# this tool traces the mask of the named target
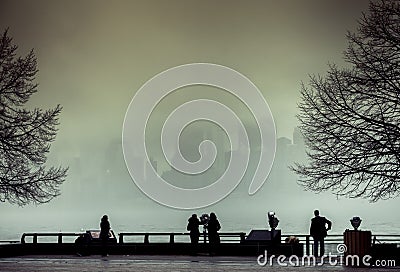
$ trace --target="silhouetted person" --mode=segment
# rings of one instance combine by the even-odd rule
[[[82,234],[81,233],[77,239],[76,237],[75,243],[77,251],[77,255],[80,256],[86,256],[90,255],[89,250],[90,238],[88,234],[86,233]]]
[[[327,235],[327,231],[331,230],[332,225],[331,221],[330,221],[324,217],[321,217],[318,210],[315,210],[314,213],[315,217],[311,219],[310,234],[313,238],[314,242],[314,256],[318,257],[318,244],[320,244],[320,256],[324,256],[324,239]]]
[[[209,240],[210,246],[210,254],[214,254],[215,252],[216,247],[220,242],[220,240],[218,232],[221,228],[221,226],[215,214],[216,213],[211,213],[210,216],[207,227]]]
[[[192,215],[188,220],[187,230],[191,232],[190,233],[191,244],[196,245],[198,244],[200,234],[199,229],[200,222],[196,214],[192,214]]]
[[[108,216],[106,215],[105,215],[101,218],[100,227],[100,238],[102,246],[102,256],[107,256],[108,254],[108,242],[110,230],[110,224],[108,220]]]

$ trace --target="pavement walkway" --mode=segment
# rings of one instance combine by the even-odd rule
[[[250,271],[284,271],[288,272],[297,271],[351,271],[360,272],[371,271],[375,272],[400,271],[400,267],[376,268],[352,268],[340,266],[334,266],[326,263],[322,266],[294,266],[287,262],[285,267],[280,265],[275,261],[272,265],[260,266],[257,262],[257,258],[253,257],[193,256],[149,256],[141,255],[131,256],[123,255],[103,257],[97,256],[89,256],[85,257],[73,256],[29,256],[6,258],[0,258],[0,271],[3,272],[34,272],[32,271],[45,272],[49,271],[62,272],[66,271],[75,272],[94,272],[107,271],[114,272],[127,271],[160,272],[210,272],[219,271],[223,272]]]

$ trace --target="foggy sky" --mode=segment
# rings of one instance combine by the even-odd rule
[[[347,47],[345,36],[347,30],[354,31],[362,12],[367,10],[369,1],[320,1],[129,1],[8,1],[0,0],[0,31],[9,27],[9,33],[19,47],[18,54],[25,54],[33,47],[38,59],[39,74],[37,78],[40,91],[29,100],[29,106],[48,108],[60,104],[64,107],[60,117],[59,132],[49,155],[49,164],[70,166],[69,175],[63,187],[63,195],[49,204],[38,207],[16,208],[6,204],[0,204],[0,211],[9,214],[11,218],[19,218],[28,212],[50,211],[52,207],[73,212],[84,212],[84,206],[96,211],[91,220],[97,219],[103,211],[111,213],[127,209],[137,216],[144,209],[156,217],[167,210],[169,214],[178,214],[182,220],[188,212],[172,211],[147,199],[132,182],[124,164],[121,148],[122,123],[128,104],[137,90],[150,78],[166,69],[186,63],[201,62],[210,62],[230,67],[245,75],[256,84],[269,104],[276,123],[277,136],[292,139],[292,133],[297,124],[296,116],[301,82],[307,82],[309,74],[325,73],[329,61],[343,66],[342,53]],[[382,208],[388,210],[386,220],[393,218],[390,214],[398,200],[372,205],[363,200],[337,200],[329,194],[325,197],[303,192],[296,183],[296,177],[284,167],[279,174],[276,169],[287,163],[287,159],[277,158],[274,177],[250,202],[238,193],[210,208],[222,212],[228,217],[235,213],[229,206],[236,203],[237,209],[254,208],[255,212],[248,216],[261,216],[263,221],[266,207],[273,207],[289,218],[294,213],[302,217],[311,217],[314,207],[321,207],[336,220],[341,217],[334,209],[348,209],[345,220],[361,207],[369,207],[376,218]],[[293,212],[293,204],[281,204],[288,191],[294,196],[294,201],[304,202],[304,210]],[[279,191],[272,202],[271,189]],[[241,198],[247,205],[240,205]],[[144,214],[141,220],[147,221]],[[398,215],[394,220],[400,221]]]

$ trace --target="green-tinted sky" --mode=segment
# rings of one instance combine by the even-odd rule
[[[121,126],[126,108],[134,92],[152,76],[168,68],[181,64],[195,62],[209,62],[221,64],[237,70],[250,78],[262,91],[270,106],[276,120],[278,136],[290,137],[296,122],[295,116],[301,81],[306,81],[309,73],[325,72],[327,62],[341,62],[341,55],[346,46],[345,34],[348,29],[353,30],[362,11],[367,10],[368,1],[149,1],[0,1],[0,25],[2,29],[8,27],[22,54],[34,47],[39,61],[40,75],[38,79],[41,91],[31,99],[34,105],[50,106],[60,103],[64,106],[59,140],[93,140],[94,136],[98,140],[120,137]]]
[[[237,70],[254,82],[262,92],[270,107],[275,120],[278,137],[292,138],[293,129],[297,124],[296,117],[301,81],[307,82],[308,74],[325,73],[329,61],[343,65],[342,53],[347,47],[346,30],[354,31],[363,11],[368,11],[368,1],[328,0],[287,1],[194,1],[190,0],[174,1],[68,1],[54,0],[44,1],[0,0],[0,31],[9,27],[9,33],[19,47],[19,54],[25,54],[33,47],[38,59],[39,74],[37,79],[40,91],[31,98],[30,105],[48,108],[60,103],[63,107],[58,136],[52,147],[49,163],[70,165],[69,175],[62,198],[64,206],[76,199],[89,198],[94,204],[102,201],[94,195],[88,196],[84,190],[95,187],[111,192],[118,186],[124,188],[124,194],[113,196],[120,199],[133,195],[141,195],[131,182],[122,159],[121,146],[122,126],[126,109],[135,92],[149,79],[163,70],[185,63],[202,62],[217,63]]]
[[[244,74],[257,85],[268,102],[275,120],[278,137],[292,137],[293,129],[297,123],[296,116],[301,81],[307,82],[308,73],[324,73],[329,62],[342,63],[342,53],[346,46],[345,31],[355,29],[357,20],[368,7],[368,1],[149,1],[2,1],[0,11],[0,29],[9,27],[9,31],[20,48],[19,53],[24,54],[33,47],[38,57],[39,74],[38,78],[39,90],[31,99],[31,106],[52,107],[57,104],[62,104],[64,108],[61,117],[60,131],[52,150],[54,155],[63,161],[69,157],[78,157],[87,150],[89,145],[100,149],[120,140],[124,114],[131,99],[142,84],[161,71],[182,64],[196,62],[210,62],[230,67]]]

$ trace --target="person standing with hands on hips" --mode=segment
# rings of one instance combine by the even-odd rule
[[[311,219],[310,234],[313,238],[314,242],[314,256],[318,258],[318,245],[320,245],[320,256],[323,256],[325,252],[324,251],[324,239],[327,235],[327,231],[331,230],[332,224],[332,222],[324,217],[320,216],[319,210],[315,210],[314,213],[315,217]]]

